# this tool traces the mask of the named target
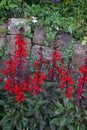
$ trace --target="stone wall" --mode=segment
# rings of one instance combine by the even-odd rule
[[[25,33],[27,31],[31,32],[31,27],[26,24],[27,20],[25,19],[16,18],[12,18],[8,20],[8,23],[4,23],[3,25],[0,25],[0,49],[4,43],[8,46],[7,47],[5,54],[6,52],[6,55],[10,52],[11,55],[14,55],[14,53],[13,53],[15,49],[14,42],[15,44],[15,35],[19,33],[19,25],[23,25]],[[37,52],[38,52],[40,47],[42,47],[43,53],[44,58],[49,59],[51,56],[53,50],[49,47],[44,46],[44,41],[48,39],[47,38],[46,34],[45,29],[39,29],[37,26],[34,31],[34,35],[32,40],[29,38],[25,37],[25,41],[28,43],[27,48],[28,52],[29,51],[31,47],[32,49],[33,54],[36,58],[37,57],[39,56]],[[61,48],[65,47],[68,48],[70,44],[72,39],[72,35],[69,33],[59,32],[55,35],[55,39],[51,42],[50,43],[53,47],[53,45],[57,45],[58,47],[58,51],[63,55],[62,51],[61,53]],[[84,58],[86,54],[85,52],[87,51],[87,45],[83,46],[84,45],[77,44],[73,53],[73,63],[77,66],[81,65],[83,62]]]

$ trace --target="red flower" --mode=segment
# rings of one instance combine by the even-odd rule
[[[0,82],[4,81],[3,80],[1,76],[0,77]]]
[[[82,87],[84,82],[84,77],[83,79],[82,77],[78,79],[78,86],[81,87]]]
[[[9,90],[10,88],[10,86],[8,85],[6,85],[2,87],[4,91],[5,90]]]
[[[21,97],[20,101],[23,102],[27,99],[25,97]]]
[[[58,61],[62,62],[62,58],[60,54],[59,53],[59,52],[54,51],[52,55],[52,59],[54,63],[55,60],[60,60]]]
[[[33,96],[36,96],[37,94],[36,90],[35,92],[34,90],[32,93]]]
[[[40,79],[44,80],[45,78],[46,80],[46,75],[45,77],[44,73],[41,73],[40,75]]]
[[[66,92],[65,96],[68,98],[72,98],[73,89],[70,85],[66,90]]]
[[[74,82],[70,76],[67,76],[60,79],[64,84],[64,82],[68,82],[70,85],[74,85]]]
[[[85,99],[84,93],[86,89],[87,91],[87,57],[84,61],[85,63],[81,65],[81,66],[78,70],[81,76],[80,77],[78,80],[78,86],[76,90],[77,94],[78,102],[76,102],[80,105],[81,105],[82,99],[83,96]]]
[[[65,96],[67,97],[65,98],[72,98],[72,94],[66,92]]]
[[[0,73],[2,73],[3,72],[0,68]]]
[[[64,84],[60,84],[59,86],[62,90],[63,88],[64,90],[65,86]]]
[[[21,101],[19,102],[23,102],[27,99],[26,98],[19,95],[18,94],[15,98],[16,103],[17,102]]]
[[[34,62],[34,66],[37,67],[41,65],[46,65],[46,60],[44,58],[40,58],[38,59]]]
[[[70,85],[67,89],[68,94],[69,93],[72,93],[73,91],[73,89]]]
[[[79,67],[79,72],[82,74],[87,73],[87,66],[83,65],[82,65],[80,69]]]

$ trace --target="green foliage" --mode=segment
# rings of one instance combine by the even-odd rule
[[[46,7],[45,5],[43,9],[43,6],[39,4],[38,5],[32,4],[32,6],[27,8],[25,12],[25,17],[32,15],[32,16],[36,16],[38,21],[37,24],[40,27],[47,27],[47,30],[51,30],[51,34],[53,31],[54,35],[58,30],[61,30],[65,32],[69,32],[72,33],[74,38],[78,40],[82,37],[83,37],[86,32],[85,27],[87,25],[86,22],[86,15],[85,13],[87,9],[86,8],[86,3],[81,1],[77,2],[72,0],[70,1],[59,1],[58,3],[54,4],[51,2],[50,4],[49,2],[45,3]]]
[[[84,36],[81,43],[83,45],[87,44],[87,36]]]
[[[29,95],[25,103],[18,103],[14,102],[11,98],[9,98],[8,94],[1,90],[2,83],[0,83],[0,121],[0,128],[4,130],[23,130],[21,129],[28,130],[37,130],[35,129],[46,130],[86,130],[87,128],[87,110],[83,108],[85,107],[78,108],[78,107],[79,106],[75,105],[75,99],[71,100],[65,99],[63,92],[61,97],[61,91],[58,87],[58,84],[55,88],[55,84],[51,82],[52,83],[45,83],[44,87],[44,91],[36,97],[31,97],[33,96]],[[33,16],[37,17],[37,23],[33,23],[31,18],[28,22],[29,23],[25,23],[32,27],[32,33],[30,32],[25,32],[25,35],[30,38],[34,37],[33,36],[33,32],[36,25],[41,28],[45,27],[46,29],[47,37],[47,41],[44,42],[44,45],[49,46],[51,41],[54,40],[56,32],[59,30],[71,33],[75,41],[73,40],[68,49],[64,48],[63,47],[64,57],[67,65],[67,61],[70,56],[72,56],[73,49],[76,42],[77,41],[81,41],[82,44],[87,44],[87,35],[86,37],[87,29],[87,4],[86,0],[60,0],[56,3],[52,3],[51,0],[19,0],[1,0],[0,5],[0,23],[3,23],[4,20],[10,17],[16,17],[29,18],[29,16]],[[0,50],[0,57],[3,57],[5,60],[5,46],[3,46]],[[0,34],[5,33],[3,32],[7,30],[0,30]],[[29,69],[31,69],[31,73],[33,72],[32,68]],[[19,25],[19,29],[21,26],[23,25]],[[27,59],[30,60],[32,59]]]
[[[63,95],[61,97],[61,90],[56,86],[54,86],[58,84],[52,83],[46,83],[45,86],[46,84],[44,91],[36,97],[31,97],[33,96],[29,95],[25,103],[16,103],[15,100],[14,102],[10,96],[9,99],[7,94],[6,99],[2,100],[0,100],[0,105],[2,105],[4,113],[2,114],[4,115],[0,123],[1,128],[4,130],[9,129],[7,130],[12,130],[16,128],[16,130],[23,130],[21,129],[30,130],[36,130],[37,128],[41,130],[49,130],[47,129],[54,130],[75,130],[79,130],[81,129],[86,130],[87,126],[87,110],[85,110],[82,108],[78,108],[78,107],[74,102],[73,103],[74,99],[70,100],[65,98]],[[56,87],[56,89],[53,88]],[[7,99],[9,100],[6,100]]]
[[[65,32],[69,32],[72,33],[74,38],[78,40],[85,35],[86,31],[85,26],[87,26],[86,20],[87,18],[87,13],[86,15],[87,10],[86,5],[87,7],[87,2],[84,0],[75,1],[73,0],[61,0],[55,3],[54,3],[50,0],[46,1],[40,0],[30,0],[32,1],[27,0],[21,1],[23,0],[18,0],[14,1],[10,0],[1,0],[0,5],[0,17],[4,18],[15,17],[22,17],[27,18],[29,16],[33,16],[37,17],[38,22],[37,23],[38,26],[41,27],[45,26],[46,27],[50,30],[55,34],[56,31],[61,30]],[[52,34],[52,38],[53,37],[52,33],[51,35],[50,33],[50,38]]]

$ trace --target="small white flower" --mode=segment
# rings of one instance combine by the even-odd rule
[[[56,29],[57,30],[59,30],[58,26]]]
[[[35,19],[33,19],[32,22],[35,23],[38,21]]]
[[[32,17],[32,22],[35,23],[37,22],[37,17],[32,16],[34,17]]]

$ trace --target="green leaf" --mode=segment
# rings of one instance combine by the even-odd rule
[[[87,116],[86,116],[83,118],[87,120]]]
[[[67,98],[64,98],[63,100],[65,108],[66,107],[69,101],[69,99]]]
[[[40,123],[40,130],[44,130],[44,128],[46,124],[46,122],[42,120]]]
[[[8,124],[4,126],[3,129],[4,130],[12,130],[13,129],[11,125]]]
[[[80,43],[83,45],[87,44],[87,40],[84,40]]]
[[[87,36],[84,36],[83,39],[87,41]]]
[[[77,129],[78,130],[80,130],[80,126],[78,124]]]
[[[55,125],[60,126],[60,122],[59,118],[54,118],[53,121],[52,119],[50,123],[54,123]]]
[[[63,112],[63,111],[56,110],[54,113],[54,116],[57,116]]]
[[[87,126],[86,128],[85,124],[82,124],[80,128],[80,130],[86,130]]]
[[[9,115],[5,115],[7,116],[4,116],[2,120],[0,122],[0,126],[6,123],[11,120],[11,117]]]
[[[18,130],[22,130],[23,128],[22,129],[22,125],[21,121],[18,121],[16,125],[16,129]]]
[[[48,41],[44,41],[44,44],[45,46],[49,46],[49,42]]]
[[[17,5],[12,3],[8,5],[10,6],[8,7],[13,8],[17,6]]]
[[[60,124],[60,128],[61,128],[66,125],[65,122],[66,122],[66,118],[61,118]]]
[[[24,117],[22,118],[23,126],[26,127],[28,123],[28,119]]]
[[[85,115],[87,115],[87,110],[85,110]]]
[[[75,117],[79,119],[81,117],[81,113],[75,113]]]
[[[67,110],[69,110],[73,108],[73,104],[69,102],[67,105]]]
[[[72,33],[72,27],[70,25],[68,28],[68,32]]]
[[[69,115],[66,119],[66,125],[70,124],[71,122],[72,124],[72,120],[70,116]]]
[[[56,130],[56,127],[54,123],[50,123],[50,129],[52,130]]]
[[[0,3],[0,7],[4,8],[3,7],[5,4],[6,6],[6,0],[2,0]]]
[[[71,130],[76,130],[74,126],[69,124],[68,126],[67,124],[68,129]]]
[[[0,100],[0,105],[5,105],[5,102],[2,100]]]

